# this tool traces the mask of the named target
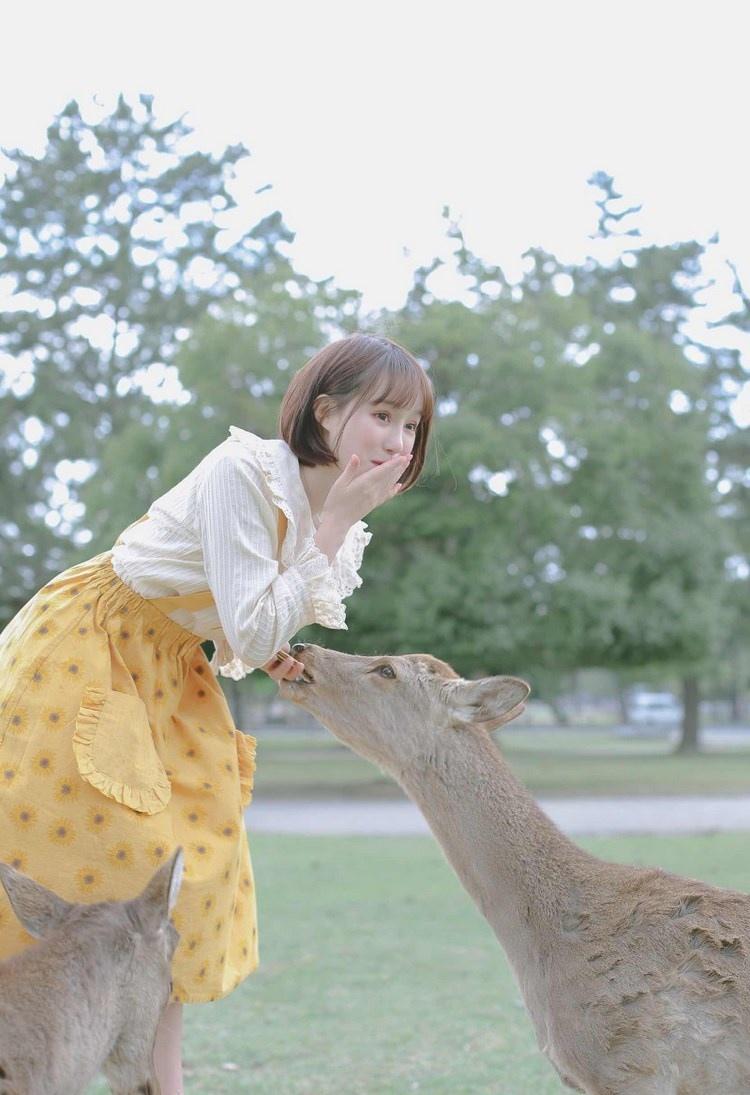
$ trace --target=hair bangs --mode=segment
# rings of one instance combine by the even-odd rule
[[[434,400],[432,387],[421,366],[412,359],[405,359],[386,354],[381,360],[373,362],[363,379],[362,388],[358,402],[360,406],[363,402],[384,403],[399,409],[413,408],[420,417],[432,418]]]

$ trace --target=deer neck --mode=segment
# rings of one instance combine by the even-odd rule
[[[432,753],[398,774],[399,782],[419,806],[456,873],[485,916],[517,970],[546,952],[560,937],[565,922],[579,910],[583,884],[596,860],[570,842],[541,810],[525,787],[518,781],[487,734],[461,730],[444,734]]]

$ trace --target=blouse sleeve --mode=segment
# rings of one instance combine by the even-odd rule
[[[224,455],[207,470],[198,495],[196,520],[208,583],[213,595],[222,630],[235,656],[249,667],[264,665],[301,627],[314,622],[330,628],[346,629],[345,612],[339,586],[327,558],[317,547],[311,535],[292,565],[280,574],[278,560],[278,510],[264,495],[251,464]]]

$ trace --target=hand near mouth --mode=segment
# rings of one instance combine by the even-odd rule
[[[380,505],[394,497],[403,488],[399,481],[409,466],[411,454],[396,455],[378,465],[362,470],[360,457],[355,454],[335,481],[329,492],[322,510],[315,538],[316,545],[327,557],[332,565],[351,527]]]
[[[402,489],[399,481],[411,462],[411,454],[397,454],[380,463],[371,462],[376,466],[365,469],[361,467],[361,458],[354,454],[331,488],[321,514],[321,524],[327,519],[336,524],[345,522],[347,528],[361,520],[376,508],[396,495]]]

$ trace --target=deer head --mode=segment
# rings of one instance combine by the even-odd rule
[[[462,680],[449,665],[427,654],[369,657],[349,655],[306,644],[295,644],[294,655],[304,666],[303,678],[299,682],[280,681],[280,694],[310,712],[340,740],[380,766],[401,771],[433,752],[436,743],[447,735],[491,731],[520,714],[530,690],[525,681],[514,677],[497,676],[474,680]]]
[[[88,904],[69,903],[44,886],[7,865],[0,863],[0,879],[16,916],[30,935],[50,942],[56,934],[84,932],[92,938],[105,938],[111,941],[112,954],[126,950],[132,951],[135,961],[144,956],[157,980],[160,976],[169,984],[168,970],[180,936],[168,918],[176,902],[182,878],[184,855],[178,848],[169,861],[158,869],[142,893],[131,901]]]

